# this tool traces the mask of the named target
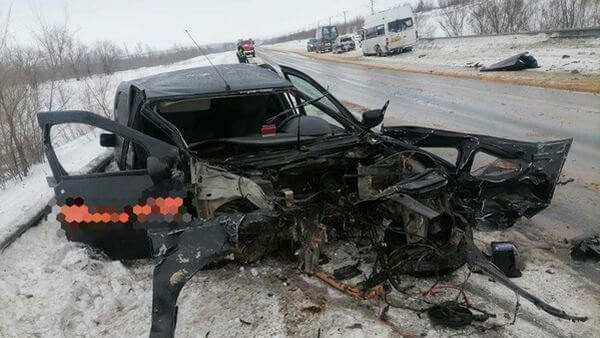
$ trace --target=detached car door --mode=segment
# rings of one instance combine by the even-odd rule
[[[39,112],[37,121],[42,129],[44,149],[53,177],[56,203],[60,209],[57,217],[69,240],[87,243],[102,250],[112,258],[119,259],[131,259],[151,256],[152,248],[145,229],[138,225],[146,221],[160,222],[171,220],[178,215],[179,208],[183,203],[183,196],[175,191],[164,188],[165,182],[169,181],[168,166],[179,161],[179,153],[176,147],[118,123],[93,113],[82,111]],[[98,140],[103,147],[113,147],[115,151],[115,160],[121,158],[120,151],[125,140],[136,144],[142,153],[144,164],[139,168],[127,167],[112,163],[106,171],[87,173],[68,172],[59,157],[69,159],[79,156],[78,152],[98,151]],[[70,142],[74,135],[79,138]],[[96,128],[101,129],[103,133],[96,132]],[[132,152],[135,147],[129,147]],[[64,141],[61,146],[60,138]]]
[[[453,172],[457,182],[458,196],[463,202],[461,206],[465,212],[471,213],[479,223],[496,227],[510,227],[520,216],[531,217],[549,205],[573,139],[535,143],[519,141],[489,136],[464,133],[419,127],[408,126],[406,127],[382,127],[383,134],[422,148],[435,154],[437,149],[444,150],[453,149],[455,154],[453,159],[444,159],[439,163],[446,163],[448,170]]]

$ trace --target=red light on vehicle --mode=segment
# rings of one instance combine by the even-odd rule
[[[272,136],[276,134],[276,125],[274,124],[269,124],[267,125],[263,125],[261,129],[261,135],[264,136]]]

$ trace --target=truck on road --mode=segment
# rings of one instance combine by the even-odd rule
[[[338,31],[336,26],[322,26],[317,28],[315,36],[316,40],[316,52],[318,53],[331,52],[333,44],[338,36]]]
[[[412,50],[417,40],[417,34],[414,17],[412,10],[409,6],[399,6],[365,17],[364,27],[361,31],[363,56],[371,55],[384,56]]]
[[[253,40],[254,39],[242,39],[238,40],[238,49],[239,47],[243,48],[244,52],[246,56],[251,55],[253,56],[251,57],[255,57],[255,44]]]

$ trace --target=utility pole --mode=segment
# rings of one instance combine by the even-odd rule
[[[370,4],[371,12],[372,16],[374,13],[374,0],[370,0]]]
[[[344,21],[344,33],[345,35],[348,31],[347,22],[347,18],[346,13],[347,15],[347,10],[345,10],[343,11]]]
[[[333,24],[332,23],[332,16],[329,16],[329,25]]]

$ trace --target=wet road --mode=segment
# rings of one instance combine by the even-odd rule
[[[540,141],[573,137],[574,141],[563,171],[563,181],[573,177],[573,182],[558,187],[551,206],[530,220],[522,220],[518,226],[530,230],[534,236],[541,236],[550,243],[559,244],[563,238],[571,238],[600,231],[600,95],[438,76],[379,69],[362,66],[315,60],[295,54],[261,50],[259,55],[268,62],[290,66],[305,72],[326,87],[339,99],[371,108],[381,107],[388,98],[390,103],[384,123],[388,125],[421,125],[444,129],[478,133],[529,141]]]

